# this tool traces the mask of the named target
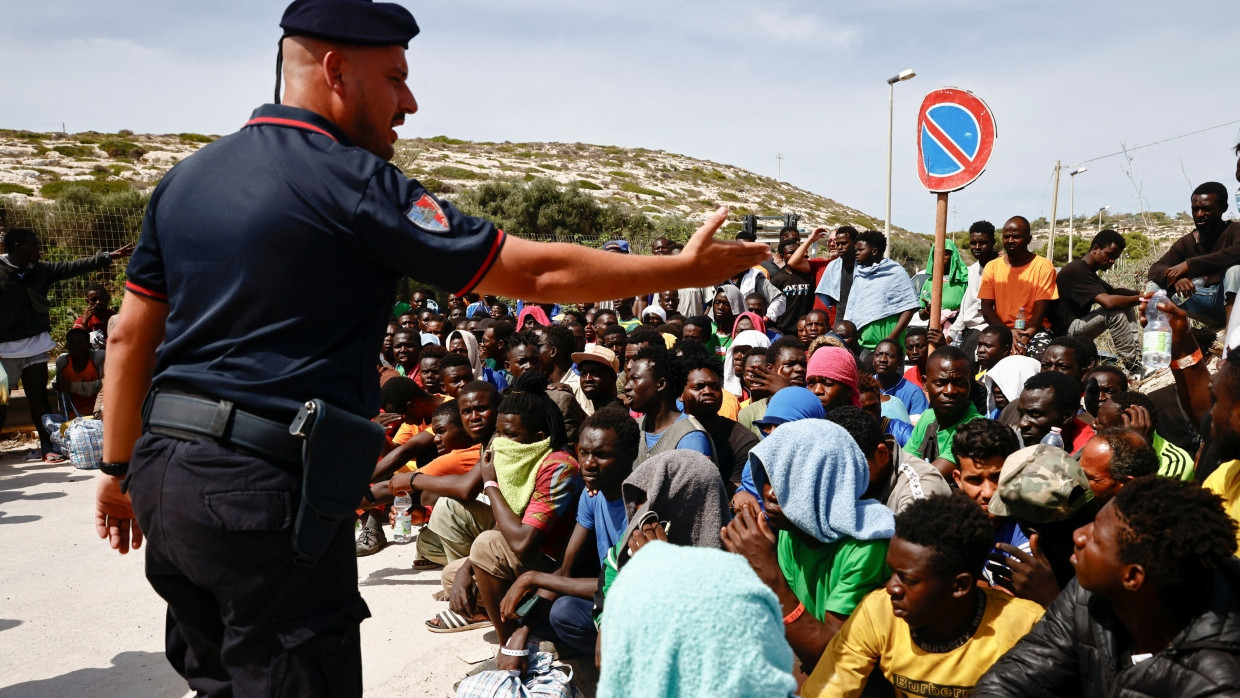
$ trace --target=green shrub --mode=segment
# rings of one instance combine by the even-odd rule
[[[594,182],[587,180],[576,180],[576,186],[581,189],[588,190],[602,190],[603,187]]]
[[[624,171],[616,170],[607,172],[610,176],[620,178],[629,178],[630,174]]]
[[[99,148],[105,152],[109,157],[120,158],[138,159],[148,152],[148,151],[132,141],[118,138],[109,138],[99,144]]]
[[[117,132],[117,135],[123,138],[130,138],[134,136],[134,134],[131,130],[127,129],[122,129]]]
[[[431,173],[437,175],[441,178],[446,179],[469,180],[483,180],[488,178],[485,174],[476,172],[460,167],[449,165],[444,165],[432,169]]]
[[[552,164],[539,164],[538,167],[544,170],[553,171],[558,171],[563,169],[562,167]]]
[[[46,184],[41,187],[41,195],[46,198],[59,200],[74,195],[74,190],[81,189],[93,194],[103,195],[124,192],[132,190],[132,186],[128,181],[114,180],[61,180]]]
[[[741,201],[740,197],[735,194],[731,192],[722,191],[718,193],[718,198],[723,201],[727,201],[736,202]]]
[[[213,142],[216,138],[212,136],[194,133],[181,133],[176,135],[181,142],[194,143],[202,143],[204,144]]]
[[[431,142],[448,145],[459,145],[467,143],[467,141],[451,138],[444,135],[439,135],[426,139]]]
[[[552,239],[596,245],[606,239],[622,235],[629,238],[653,232],[654,226],[651,220],[623,202],[601,203],[578,186],[561,184],[549,179],[527,175],[526,181],[503,180],[485,183],[461,195],[457,203],[466,214],[486,217],[511,234],[541,240]]]
[[[64,156],[73,158],[84,157],[92,157],[95,153],[95,149],[87,145],[59,145],[53,147],[52,150]]]
[[[32,196],[34,193],[33,189],[22,185],[11,183],[4,183],[0,182],[0,194],[6,194],[15,193],[27,196]]]
[[[426,190],[434,194],[447,194],[455,191],[454,187],[434,177],[426,177],[418,180]]]
[[[621,191],[643,195],[647,195],[655,197],[665,197],[664,193],[659,191],[647,188],[632,182],[625,182],[620,185]]]

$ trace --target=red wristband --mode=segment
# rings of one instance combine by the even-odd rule
[[[1176,369],[1183,370],[1193,366],[1200,362],[1203,358],[1202,350],[1198,347],[1192,354],[1178,359],[1172,363],[1172,367]]]
[[[799,603],[796,608],[783,618],[784,625],[789,625],[795,621],[804,614],[805,608],[803,603]]]

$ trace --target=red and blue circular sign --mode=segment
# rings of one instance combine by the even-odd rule
[[[918,173],[924,187],[933,193],[945,193],[959,190],[976,180],[983,172],[992,152],[997,131],[992,112],[984,102],[970,92],[953,88],[946,88],[930,92],[923,101],[918,117]]]

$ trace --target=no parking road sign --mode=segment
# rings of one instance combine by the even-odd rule
[[[952,88],[931,91],[923,100],[917,121],[918,137],[918,173],[924,187],[931,192],[942,193],[956,191],[970,184],[982,174],[992,152],[996,135],[995,121],[989,107],[979,98],[968,91]]]

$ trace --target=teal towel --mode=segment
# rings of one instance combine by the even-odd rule
[[[598,698],[786,698],[797,689],[792,673],[793,653],[785,638],[780,605],[774,593],[757,577],[743,557],[713,549],[683,547],[654,541],[642,547],[619,573],[608,597],[608,623],[602,628],[602,662]]]

